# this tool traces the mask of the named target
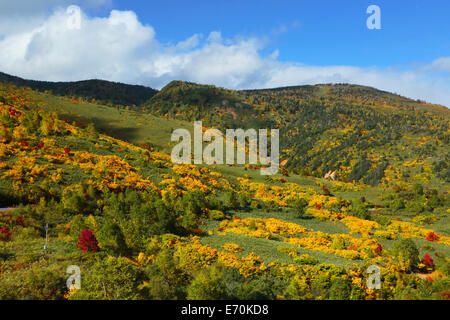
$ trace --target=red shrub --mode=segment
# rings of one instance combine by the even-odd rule
[[[198,228],[187,228],[187,230],[193,233],[199,234],[201,235],[205,233],[206,232]]]
[[[99,250],[98,243],[98,242],[92,231],[88,229],[81,230],[81,234],[78,239],[78,243],[77,247],[83,251],[86,252],[90,251],[91,252],[95,252]]]
[[[26,141],[20,141],[20,142],[24,147],[28,147],[29,145],[30,144]]]
[[[11,235],[10,231],[5,227],[4,227],[0,229],[0,234],[4,236],[0,237],[0,239],[5,238],[5,239],[9,239],[9,238]]]
[[[36,147],[35,145],[35,150],[38,150],[43,148],[44,147],[44,143],[43,142],[39,143]]]
[[[380,253],[381,253],[383,249],[382,250],[382,246],[380,243],[374,250],[374,252],[376,255],[380,255]]]
[[[149,145],[145,143],[140,143],[139,145],[144,148],[149,149],[150,149],[150,145]]]
[[[428,234],[426,238],[426,240],[434,242],[434,241],[438,240],[438,236],[433,232],[432,232],[428,233]]]
[[[425,265],[425,266],[430,268],[434,267],[434,262],[430,255],[427,253],[426,253],[423,258],[423,262]]]
[[[448,291],[443,291],[442,293],[441,291],[441,296],[445,299],[450,300],[450,292]]]
[[[323,186],[322,185],[322,190],[324,195],[330,195],[330,193],[331,193],[329,189]]]
[[[18,216],[16,219],[18,225],[22,226],[23,228],[24,226],[24,221],[22,216]]]

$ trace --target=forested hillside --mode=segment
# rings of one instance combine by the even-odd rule
[[[134,106],[142,104],[153,96],[157,91],[148,87],[136,85],[131,85],[100,80],[89,80],[73,82],[55,82],[27,80],[0,72],[0,82],[13,84],[18,86],[27,87],[43,92],[49,92],[57,95],[71,97],[76,99],[97,100],[101,103],[111,105]]]
[[[358,181],[373,185],[381,183],[392,184],[396,182],[390,181],[390,170],[396,170],[408,182],[415,180],[439,183],[450,181],[450,173],[448,147],[450,140],[449,126],[450,112],[446,107],[411,100],[403,97],[367,87],[348,85],[321,85],[245,91],[235,91],[183,82],[171,82],[144,105],[151,112],[189,121],[201,120],[208,126],[216,126],[220,129],[233,128],[280,128],[280,140],[283,160],[287,160],[287,168],[297,173],[322,177],[329,171],[335,171],[338,178],[343,181]],[[433,173],[437,179],[430,179]]]

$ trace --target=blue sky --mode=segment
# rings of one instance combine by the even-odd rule
[[[139,16],[140,20],[153,26],[157,31],[159,40],[163,42],[174,42],[181,41],[196,33],[206,34],[214,30],[220,30],[224,37],[245,36],[267,37],[268,45],[266,49],[280,49],[279,61],[300,61],[307,64],[337,64],[367,66],[375,66],[409,65],[419,63],[426,63],[437,58],[450,55],[450,2],[446,0],[423,1],[425,0],[367,1],[362,0],[340,1],[285,0],[271,1],[264,0],[190,1],[175,0],[163,1],[116,0],[111,7],[122,10],[134,10]],[[381,10],[382,30],[369,30],[366,26],[366,20],[369,16],[365,9],[372,4],[378,5]]]
[[[209,1],[67,0],[18,0],[13,2],[0,1],[0,49],[5,49],[9,55],[3,58],[0,50],[0,70],[31,78],[50,80],[78,80],[82,78],[104,78],[110,80],[143,84],[158,88],[175,79],[214,84],[231,88],[250,88],[328,82],[348,82],[368,85],[404,95],[450,106],[450,2],[442,0],[427,1],[423,0],[370,1],[356,0],[327,1],[297,0],[260,1],[248,0]],[[67,17],[66,7],[70,5],[79,5],[82,14],[81,29],[61,31]],[[378,5],[381,10],[381,30],[369,30],[366,26],[368,5]]]

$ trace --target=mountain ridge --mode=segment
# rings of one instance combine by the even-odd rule
[[[193,121],[201,121],[205,126],[225,130],[230,128],[257,129],[271,128],[280,130],[280,159],[288,164],[282,169],[304,175],[323,177],[328,171],[335,172],[338,179],[344,181],[362,181],[367,184],[374,185],[385,182],[391,169],[401,166],[404,161],[427,160],[413,171],[405,167],[402,174],[409,175],[406,180],[411,181],[424,170],[432,169],[438,185],[450,180],[450,171],[448,145],[450,138],[450,110],[442,106],[424,103],[368,87],[342,84],[311,85],[257,90],[234,90],[182,81],[172,81],[131,113],[125,113],[124,108],[111,108],[107,110],[96,104],[75,101],[74,105],[65,106],[58,101],[50,102],[52,111],[71,121],[94,123],[96,127],[114,137],[136,143],[149,143],[168,152],[169,145],[164,146],[163,141],[170,141],[170,134],[174,128],[191,127]]]
[[[61,96],[69,96],[82,97],[89,100],[94,99],[110,105],[139,105],[151,98],[158,91],[147,86],[127,84],[98,79],[93,79],[77,81],[64,82],[58,81],[58,82],[30,80],[0,72],[0,82],[9,83],[23,87],[29,87],[41,92],[48,91]]]
[[[158,94],[177,87],[185,87],[206,88],[238,94],[256,92],[260,93],[269,92],[300,90],[305,93],[308,89],[313,90],[320,91],[327,88],[348,88],[354,91],[364,91],[369,94],[374,93],[395,97],[406,103],[431,106],[442,111],[450,113],[450,109],[442,104],[429,103],[418,99],[409,98],[399,94],[369,86],[347,83],[327,83],[311,85],[296,85],[254,89],[228,89],[223,87],[207,84],[201,84],[189,81],[179,80],[172,80],[159,90],[143,85],[129,84],[100,79],[90,79],[75,81],[51,81],[31,80],[5,73],[0,71],[0,82],[13,84],[23,87],[29,87],[41,92],[48,91],[61,96],[79,96],[88,99],[95,99],[103,103],[108,104],[133,105],[138,106],[144,104],[150,103],[153,97]],[[99,87],[103,85],[111,87],[105,89],[101,92],[94,93],[89,91],[88,87]],[[109,99],[105,97],[109,95]]]

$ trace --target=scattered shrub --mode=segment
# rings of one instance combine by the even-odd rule
[[[308,204],[308,203],[305,199],[301,198],[294,200],[293,208],[295,215],[299,218],[303,218],[305,215],[305,210]]]
[[[92,231],[88,229],[85,229],[81,231],[81,235],[79,236],[78,241],[77,247],[83,251],[86,252],[95,252],[99,250],[98,243],[98,242]]]
[[[329,298],[332,300],[348,300],[350,299],[351,289],[351,284],[349,280],[341,278],[337,278],[333,280],[332,279],[331,284]]]
[[[402,265],[404,266],[407,271],[413,271],[417,266],[419,262],[419,251],[417,247],[414,242],[410,239],[403,239],[394,245],[394,254]]]
[[[387,226],[391,223],[391,219],[389,217],[385,216],[381,216],[377,217],[375,221],[381,225],[383,226]]]
[[[208,212],[208,216],[210,219],[217,220],[221,220],[225,219],[225,216],[223,212],[218,210],[211,210]]]
[[[305,265],[315,265],[319,263],[319,260],[314,257],[307,254],[304,254],[297,257],[294,257],[293,262],[294,260],[294,263]]]

